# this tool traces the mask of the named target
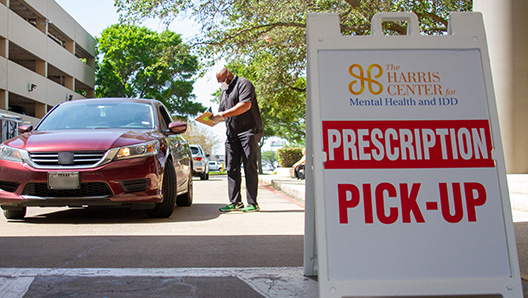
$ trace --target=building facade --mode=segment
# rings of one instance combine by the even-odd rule
[[[54,106],[60,102],[94,96],[95,73],[94,67],[95,59],[95,39],[53,0],[0,0],[0,113],[21,116],[24,121],[34,124],[41,118]]]
[[[528,173],[528,156],[527,152],[528,144],[528,83],[528,25],[526,15],[528,11],[528,0],[509,0],[501,1],[473,0],[473,10],[482,13],[485,26],[496,99],[507,171],[514,174]]]

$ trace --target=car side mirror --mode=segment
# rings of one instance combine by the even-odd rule
[[[172,134],[181,134],[187,131],[187,124],[185,123],[179,122],[175,122],[173,123],[169,123],[168,128],[168,132]]]
[[[33,130],[33,126],[31,125],[23,125],[18,127],[18,132],[19,134],[23,134],[29,132]]]
[[[210,156],[210,154],[206,154],[206,157],[209,158]]]

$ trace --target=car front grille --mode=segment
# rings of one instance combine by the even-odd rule
[[[96,197],[107,196],[112,195],[112,191],[106,183],[102,182],[91,182],[87,183],[81,183],[80,189],[66,190],[53,190],[49,189],[46,183],[29,183],[24,187],[23,195],[29,195],[43,197]]]
[[[54,166],[89,166],[94,165],[101,161],[105,155],[106,151],[85,151],[81,152],[73,152],[73,164],[59,164],[59,152],[30,152],[29,155],[33,163],[41,167]]]

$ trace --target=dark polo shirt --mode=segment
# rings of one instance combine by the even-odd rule
[[[236,116],[226,118],[227,135],[230,137],[234,137],[240,134],[252,133],[257,134],[261,134],[263,131],[263,124],[256,96],[255,88],[251,82],[247,79],[235,76],[228,89],[221,92],[220,97],[219,112],[225,111],[233,107],[240,102],[251,102],[251,108],[244,113]]]

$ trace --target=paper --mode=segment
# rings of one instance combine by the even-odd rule
[[[212,127],[216,125],[219,122],[215,122],[210,119],[211,116],[213,116],[212,109],[210,108],[205,111],[205,112],[198,116],[195,120],[204,124],[208,125]]]

